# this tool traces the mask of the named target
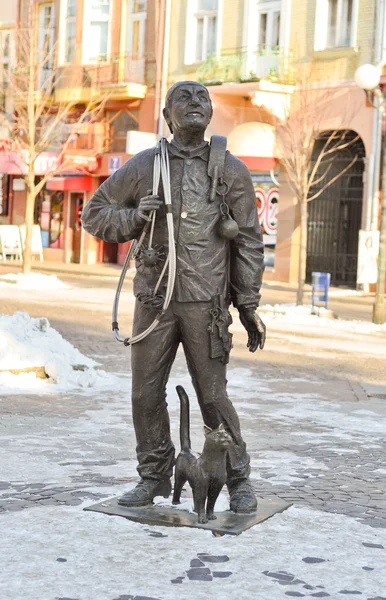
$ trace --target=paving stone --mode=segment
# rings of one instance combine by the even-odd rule
[[[204,553],[198,553],[199,558],[203,561],[205,562],[216,563],[221,563],[229,561],[229,557],[225,555],[221,555],[217,556],[213,555],[209,555]]]
[[[380,544],[371,543],[363,542],[362,541],[362,545],[366,547],[380,549],[384,549],[384,546]]]
[[[189,580],[210,581],[213,579],[211,575],[210,569],[206,568],[192,568],[187,571],[187,575],[189,579]]]
[[[59,557],[55,560],[58,562],[67,562],[67,559],[60,557]]]
[[[197,558],[190,560],[190,567],[203,567],[205,566],[203,562],[199,559],[195,559]]]
[[[213,577],[224,578],[229,577],[233,573],[229,571],[216,571],[212,573]]]
[[[302,559],[303,561],[304,562],[308,564],[316,564],[325,562],[325,559],[320,558],[316,557],[306,557]]]
[[[57,501],[63,502],[72,500],[73,498],[73,497],[70,492],[66,492],[68,493],[61,493],[55,494],[51,497]]]
[[[317,592],[312,594],[311,593],[311,597],[319,598],[323,598],[330,597],[330,596],[331,595],[326,592]]]
[[[342,590],[338,593],[342,594],[351,595],[362,595],[362,592],[358,591]]]
[[[294,597],[305,597],[305,594],[303,594],[299,592],[295,591],[289,591],[285,592],[286,597],[287,596]]]
[[[292,581],[294,579],[294,575],[288,573],[284,573],[274,572],[264,571],[263,574],[277,580],[288,582]]]
[[[362,569],[366,571],[372,571],[375,569],[370,567],[364,566],[363,566]]]

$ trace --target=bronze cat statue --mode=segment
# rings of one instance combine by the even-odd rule
[[[197,455],[191,451],[190,435],[189,400],[183,386],[177,386],[177,392],[179,396],[181,408],[180,429],[181,451],[176,460],[173,504],[179,504],[181,492],[184,485],[188,480],[193,492],[194,510],[198,515],[198,523],[206,523],[217,518],[214,514],[214,507],[221,490],[227,479],[226,461],[228,448],[233,442],[232,438],[221,423],[218,428],[213,430],[204,425],[204,430],[206,438],[203,450],[201,455]]]

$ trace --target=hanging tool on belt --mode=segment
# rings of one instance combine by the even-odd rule
[[[212,301],[212,307],[210,311],[211,317],[211,321],[208,327],[210,342],[210,357],[213,359],[220,358],[222,363],[227,364],[229,361],[229,356],[232,345],[232,334],[227,330],[232,321],[230,314],[226,306],[223,295],[217,294]]]

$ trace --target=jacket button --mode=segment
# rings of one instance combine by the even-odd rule
[[[184,184],[182,187],[183,191],[188,191],[189,187],[187,184]]]
[[[181,218],[184,219],[188,218],[186,217],[188,216],[186,211],[183,211],[181,214]]]

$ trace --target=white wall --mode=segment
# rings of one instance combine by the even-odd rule
[[[17,0],[0,0],[0,27],[3,27],[9,24],[13,24],[16,22],[17,6]]]

